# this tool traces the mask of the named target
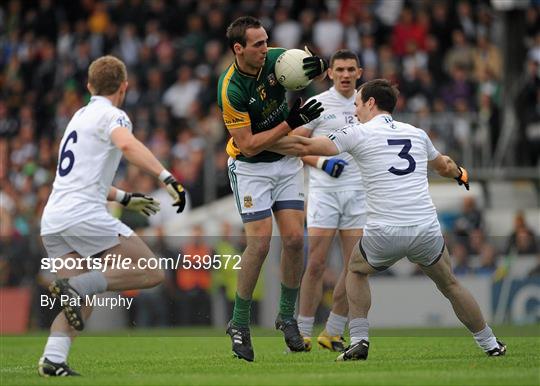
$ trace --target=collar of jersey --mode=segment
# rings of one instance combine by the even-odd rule
[[[264,66],[260,68],[260,69],[256,76],[252,75],[242,71],[238,65],[238,64],[235,58],[234,66],[237,71],[243,76],[259,79],[261,73]]]
[[[356,98],[356,93],[355,93],[349,98],[348,98],[344,96],[335,89],[335,86],[333,86],[330,88],[330,92],[334,93],[336,96],[337,97],[347,101],[354,100],[355,96]]]
[[[393,121],[393,118],[391,114],[378,114],[369,121],[365,123],[367,123],[378,120],[384,119],[384,117],[386,117]]]
[[[107,98],[103,96],[97,95],[95,95],[90,98],[90,103],[97,101],[101,101],[109,104],[112,105],[112,102]]]

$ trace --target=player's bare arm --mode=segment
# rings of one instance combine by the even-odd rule
[[[339,154],[339,151],[333,141],[326,137],[322,137],[308,138],[295,135],[293,135],[282,138],[274,144],[269,150],[286,155],[301,156],[301,157],[309,155],[327,156],[331,156]]]
[[[123,154],[129,162],[159,178],[165,185],[174,202],[173,205],[178,207],[178,213],[183,211],[186,202],[184,189],[168,171],[163,166],[160,162],[145,145],[140,142],[131,132],[127,127],[119,127],[114,129],[111,135],[111,140],[116,147],[121,150]]]
[[[284,121],[270,130],[265,131],[255,134],[252,133],[251,126],[246,126],[235,129],[230,129],[230,133],[234,140],[234,143],[245,156],[250,157],[254,156],[267,148],[284,136],[291,130],[287,123]]]
[[[337,178],[341,175],[346,165],[348,165],[347,161],[340,158],[332,158],[328,159],[321,156],[317,156],[310,155],[302,157],[302,161],[306,164],[312,167],[317,168],[322,170],[331,176]],[[310,138],[312,134],[312,130],[305,127],[299,127],[291,132],[292,134],[305,137]]]
[[[449,156],[443,155],[439,155],[433,160],[428,162],[429,167],[436,171],[440,175],[444,177],[456,179],[459,185],[464,185],[467,190],[469,190],[469,186],[468,173],[466,169],[457,165]]]
[[[255,134],[252,133],[251,126],[246,126],[230,130],[231,135],[236,145],[245,156],[249,157],[254,156],[262,151],[267,149],[274,144],[281,138],[288,134],[290,131],[319,117],[323,110],[321,103],[313,100],[303,105],[301,98],[298,98],[290,110],[289,114],[285,120],[272,129]]]

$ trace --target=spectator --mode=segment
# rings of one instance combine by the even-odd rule
[[[284,7],[277,8],[275,15],[275,24],[272,30],[272,40],[275,45],[279,47],[283,47],[289,49],[294,48],[298,48],[299,46],[302,31],[299,23],[293,19],[289,17],[289,13],[288,9]]]
[[[481,249],[480,258],[480,263],[478,267],[474,271],[475,274],[490,276],[494,274],[497,268],[497,254],[496,249],[492,246],[488,244],[484,244]]]
[[[399,57],[404,56],[407,52],[407,47],[411,43],[421,51],[425,50],[426,46],[426,39],[427,31],[426,26],[418,22],[415,18],[411,8],[404,7],[401,12],[398,23],[394,27],[392,35],[392,47],[393,53]]]
[[[188,119],[191,106],[194,102],[197,94],[200,90],[200,82],[192,77],[192,71],[190,67],[184,65],[180,67],[177,73],[177,81],[170,87],[166,90],[163,96],[163,103],[170,107],[172,116],[180,121],[184,121]]]
[[[477,79],[481,78],[485,73],[489,72],[496,80],[500,80],[502,76],[502,56],[500,50],[496,45],[492,44],[484,34],[479,34],[477,38],[477,42],[476,46],[473,50],[472,57],[474,69],[474,74]]]
[[[464,71],[465,78],[468,79],[469,75],[471,74],[474,67],[474,50],[468,42],[464,33],[462,30],[457,29],[452,32],[452,40],[453,44],[446,54],[444,60],[444,65],[445,71],[451,75],[456,67]]]
[[[457,243],[452,247],[453,268],[454,274],[459,275],[464,275],[472,273],[472,270],[469,264],[469,255],[466,247],[463,244]]]
[[[459,238],[467,238],[471,231],[483,228],[483,219],[482,212],[478,208],[476,203],[476,199],[472,196],[466,196],[463,200],[463,204],[462,211],[460,215],[456,220],[454,226],[454,231],[455,235]]]
[[[519,211],[514,218],[514,228],[509,237],[506,249],[506,254],[515,254],[522,255],[535,254],[539,252],[537,246],[536,236],[533,231],[526,222],[523,212]]]
[[[209,269],[203,269],[202,265],[206,255],[209,259],[213,254],[212,247],[205,241],[202,225],[195,225],[192,229],[191,238],[188,243],[184,246],[182,256],[182,264],[176,272],[175,282],[176,286],[175,308],[176,312],[176,320],[184,325],[189,324],[210,324],[211,318],[211,308],[209,291],[211,287],[211,273]]]

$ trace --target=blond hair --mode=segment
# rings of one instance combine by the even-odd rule
[[[127,72],[125,64],[119,59],[111,55],[107,55],[94,60],[90,65],[88,71],[88,83],[90,84],[93,94],[106,96],[114,94],[119,88],[122,83],[127,80]]]

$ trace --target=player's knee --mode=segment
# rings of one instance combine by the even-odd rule
[[[310,278],[314,279],[318,279],[322,277],[326,268],[326,266],[325,262],[320,260],[321,259],[312,259],[310,258],[306,269],[306,273]]]
[[[346,305],[347,300],[347,296],[346,291],[342,290],[342,291],[337,290],[337,288],[334,288],[333,295],[333,304],[340,304],[345,303]]]
[[[452,276],[443,282],[437,284],[438,287],[445,297],[451,297],[454,293],[458,292],[460,288],[460,284],[454,276]]]
[[[299,235],[288,236],[283,238],[283,249],[289,252],[290,253],[298,253],[302,251],[303,250],[304,242],[304,235],[302,234],[297,234]]]
[[[262,258],[264,259],[268,254],[270,247],[270,239],[263,239],[255,240],[255,239],[248,243],[246,250],[247,251],[249,255],[256,257]]]

